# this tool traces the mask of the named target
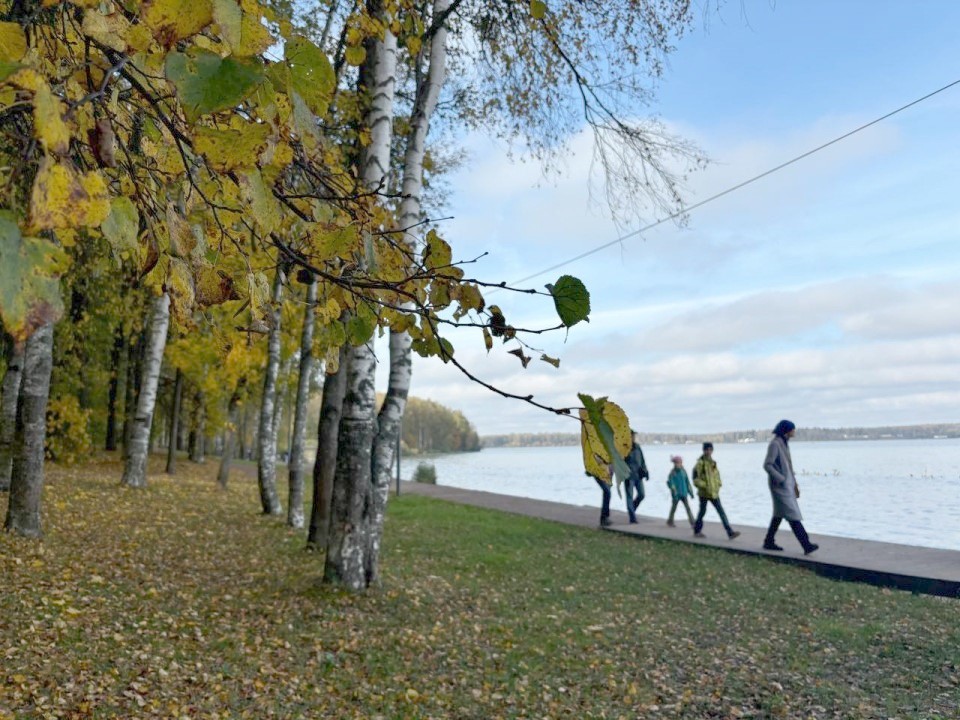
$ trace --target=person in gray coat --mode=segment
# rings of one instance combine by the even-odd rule
[[[763,466],[767,473],[773,505],[773,516],[764,541],[763,548],[772,551],[783,551],[782,547],[776,544],[775,535],[782,521],[786,519],[802,547],[806,556],[817,550],[819,546],[811,542],[803,525],[798,500],[800,493],[793,469],[788,440],[795,435],[795,424],[788,420],[781,420],[773,431],[774,437],[770,442]]]

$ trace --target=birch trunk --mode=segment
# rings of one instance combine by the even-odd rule
[[[307,542],[309,547],[325,550],[327,546],[331,514],[332,498],[339,438],[340,421],[346,387],[346,372],[326,373],[324,383],[318,427],[318,446],[313,471],[313,495],[310,524]],[[339,369],[343,368],[347,361],[347,347],[341,347],[339,355]]]
[[[329,582],[340,584],[353,591],[359,591],[368,587],[370,579],[368,568],[373,496],[372,469],[373,416],[375,409],[375,391],[374,382],[375,358],[368,345],[348,350],[348,362],[345,380],[346,387],[340,424],[336,468],[324,579]]]
[[[174,474],[176,467],[176,453],[178,426],[182,396],[183,380],[183,376],[182,371],[178,368],[176,372],[173,394],[169,417],[169,425],[166,470],[166,474]]]
[[[376,359],[371,341],[348,351],[348,362],[338,370],[346,373],[346,388],[340,425],[337,457],[324,577],[325,581],[340,584],[356,592],[368,587],[377,558],[369,556],[373,518],[372,444],[374,439],[375,381]],[[397,42],[387,23],[383,39],[371,39],[367,44],[367,58],[360,81],[371,98],[364,122],[370,133],[370,141],[360,155],[361,178],[368,190],[377,191],[386,187],[390,164],[396,72]],[[367,4],[371,17],[385,16],[381,0],[372,0]]]
[[[5,524],[7,530],[26,537],[38,537],[42,534],[40,516],[41,499],[44,480],[44,452],[46,429],[46,413],[52,366],[53,334],[53,323],[47,323],[36,330],[26,343],[19,400],[16,415],[10,495]]]
[[[146,486],[146,474],[149,444],[156,396],[169,322],[170,297],[165,293],[154,299],[151,318],[142,366],[139,395],[135,417],[133,418],[130,442],[121,483],[129,487],[137,488]]]
[[[412,380],[411,338],[407,332],[395,332],[391,330],[389,338],[390,364],[388,388],[378,416],[377,431],[373,452],[374,489],[373,494],[373,516],[369,551],[369,571],[371,583],[379,580],[379,558],[385,512],[389,494],[390,476],[403,416]],[[428,130],[446,74],[446,56],[447,28],[443,23],[433,35],[429,49],[428,67],[418,84],[403,163],[402,196],[398,220],[400,228],[412,228],[420,223],[422,213],[423,167]],[[433,7],[433,17],[445,16],[451,0],[435,0]],[[415,237],[407,230],[405,241],[412,252],[415,246]]]
[[[23,373],[24,353],[24,346],[11,343],[7,361],[7,367],[2,386],[2,400],[0,400],[0,491],[8,491],[10,487],[13,459],[13,447],[17,410]]]
[[[240,418],[240,398],[245,381],[242,377],[231,396],[228,406],[228,426],[221,456],[221,460],[218,471],[217,482],[223,488],[227,487],[231,465],[237,443],[238,434],[243,432],[238,426]]]
[[[280,306],[282,295],[282,272],[278,267],[274,282],[273,293],[272,319],[268,339],[268,353],[259,423],[258,444],[258,479],[263,515],[282,515],[282,508],[276,487],[276,451],[277,425],[274,421],[274,411],[276,400],[276,391],[280,360],[280,323],[281,319]]]
[[[297,386],[293,427],[288,464],[289,480],[288,525],[295,528],[303,528],[305,523],[303,506],[304,484],[304,450],[309,389],[312,370],[312,356],[313,334],[315,322],[314,309],[317,300],[318,284],[315,276],[311,275],[308,287],[301,341],[298,382]]]

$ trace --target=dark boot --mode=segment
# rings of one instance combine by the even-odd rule
[[[783,551],[782,547],[776,544],[774,539],[776,533],[779,528],[782,519],[778,517],[773,517],[767,532],[763,545],[763,549],[774,551]]]
[[[800,521],[789,521],[791,528],[804,551],[804,554],[808,555],[818,549],[818,545],[811,543],[804,527]]]

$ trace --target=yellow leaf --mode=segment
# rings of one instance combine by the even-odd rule
[[[69,128],[63,118],[64,110],[63,104],[55,97],[46,82],[41,82],[37,87],[34,93],[34,133],[36,137],[47,152],[62,155],[68,153],[71,134]]]
[[[280,207],[277,200],[259,172],[254,170],[239,175],[241,192],[249,206],[250,214],[255,223],[266,233],[270,233],[280,225],[281,219]]]
[[[197,239],[190,224],[177,211],[172,203],[168,203],[166,211],[166,225],[169,233],[170,251],[175,257],[186,258],[191,254],[197,244]]]
[[[50,229],[88,227],[97,227],[109,216],[111,207],[107,186],[103,177],[96,170],[81,175],[68,161],[57,163],[46,155],[42,160],[32,188],[30,204],[30,224],[28,232]]]
[[[124,52],[128,49],[125,36],[130,27],[130,23],[122,14],[118,12],[107,15],[102,14],[96,10],[90,9],[84,15],[82,27],[84,34],[119,52]]]
[[[142,12],[142,19],[145,25],[151,29],[155,38],[166,48],[170,48],[178,41],[195,35],[212,22],[213,18],[212,0],[149,0],[144,5]]]
[[[361,46],[357,45],[348,47],[345,52],[344,58],[349,65],[356,66],[362,65],[366,58],[366,50]]]
[[[214,169],[226,172],[240,168],[249,168],[255,166],[259,155],[267,146],[271,127],[265,123],[246,123],[239,129],[229,129],[199,128],[194,135],[196,150],[205,156],[207,160]]]
[[[170,259],[169,271],[165,283],[165,287],[170,296],[171,305],[170,307],[172,316],[183,323],[189,320],[195,303],[195,291],[192,273],[184,261],[174,257]]]
[[[25,56],[27,49],[27,44],[25,35],[22,28],[18,23],[6,22],[0,22],[0,60],[11,62],[18,62]]]
[[[536,19],[542,19],[545,15],[547,11],[547,4],[542,0],[531,0],[530,7],[531,15]]]

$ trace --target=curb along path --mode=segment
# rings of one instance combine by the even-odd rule
[[[870,584],[960,599],[960,551],[931,548],[814,534],[810,536],[821,548],[809,556],[804,556],[786,523],[777,536],[778,541],[785,549],[783,553],[761,550],[766,528],[735,525],[742,534],[736,540],[728,540],[720,523],[705,522],[704,538],[695,538],[685,519],[678,518],[676,528],[666,527],[664,518],[638,515],[638,523],[630,526],[625,512],[613,510],[611,516],[614,524],[604,530],[640,538],[653,538],[713,547],[748,555],[763,556],[779,562],[786,562],[809,568],[819,574],[839,580],[866,582]],[[410,482],[401,482],[401,493],[428,497],[584,527],[598,527],[599,507],[586,507],[451,487]]]

